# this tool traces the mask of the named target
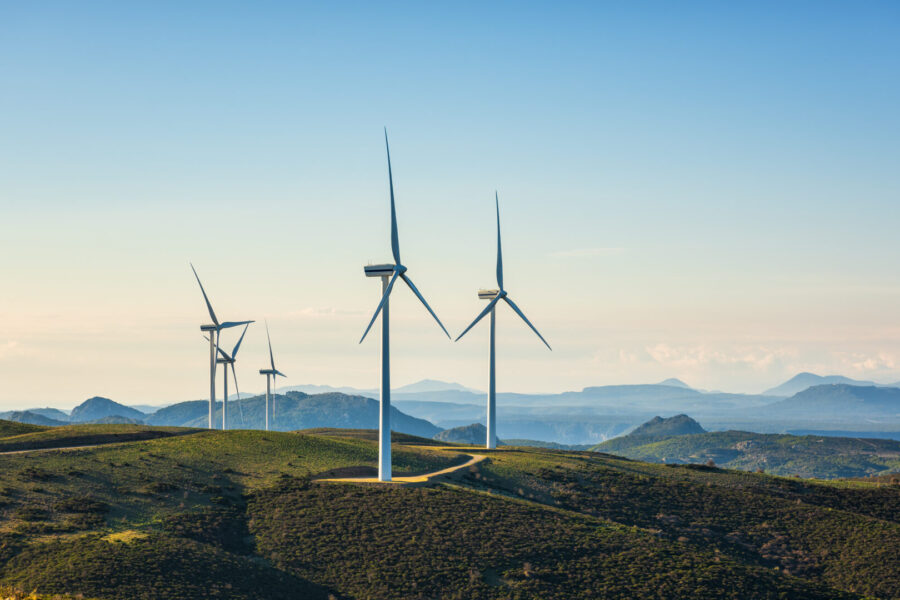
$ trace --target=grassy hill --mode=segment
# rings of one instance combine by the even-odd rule
[[[705,431],[696,421],[684,414],[680,414],[672,417],[664,418],[657,416],[639,426],[627,435],[630,437],[658,437],[689,434],[704,433]]]
[[[594,451],[607,452],[638,460],[671,463],[704,463],[710,460],[723,467],[746,470],[760,469],[776,475],[827,478],[846,477],[860,477],[900,471],[900,441],[879,439],[814,436],[799,436],[783,434],[765,434],[737,431],[726,431],[658,438],[626,436],[606,441],[593,447]]]
[[[707,468],[642,463],[597,453],[509,447],[489,452],[487,459],[438,483],[407,487],[316,482],[316,475],[337,470],[375,467],[375,431],[318,430],[305,432],[213,431],[121,425],[90,425],[20,432],[0,439],[3,444],[68,447],[76,439],[92,438],[98,446],[0,455],[0,587],[101,599],[164,598],[487,598],[827,598],[896,597],[900,592],[900,488],[895,480],[819,482]],[[462,461],[467,448],[401,434],[394,436],[394,469],[398,474],[439,469]],[[125,434],[156,437],[122,441]]]
[[[38,425],[5,420],[0,420],[0,438],[3,438],[15,435],[19,435],[25,433],[30,433],[43,430],[46,428]]]

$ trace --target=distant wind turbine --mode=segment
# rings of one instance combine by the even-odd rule
[[[229,365],[234,379],[236,393],[238,398],[238,404],[241,416],[241,423],[244,424],[242,409],[240,402],[240,395],[234,366],[238,352],[249,325],[247,323],[242,333],[231,354],[226,353],[221,347],[217,348],[219,356],[216,363],[224,365],[224,374],[223,381],[224,385],[223,392],[223,404],[222,427],[223,431],[227,429],[228,376]]]
[[[228,321],[220,323],[217,318],[197,273],[192,264],[191,267],[203,295],[211,319],[214,324],[201,326],[201,332],[209,332],[210,352],[210,396],[208,425],[209,429],[214,429],[215,395],[215,380],[219,343],[219,335],[221,330],[242,325],[247,325],[255,321],[242,321],[232,322]]]
[[[509,305],[515,312],[534,332],[548,348],[552,350],[546,341],[518,307],[509,297],[503,283],[502,257],[500,232],[499,199],[495,191],[495,200],[497,216],[497,267],[496,272],[498,289],[486,290],[479,290],[478,295],[480,299],[491,299],[490,303],[456,339],[457,342],[486,315],[490,313],[489,385],[487,408],[487,433],[486,448],[491,449],[496,448],[496,390],[495,365],[495,332],[496,328],[495,307],[501,299]]]
[[[360,341],[362,343],[380,313],[382,314],[381,374],[378,448],[379,452],[378,468],[380,481],[391,481],[391,448],[390,403],[390,356],[389,333],[389,299],[393,286],[398,278],[402,279],[422,303],[444,332],[450,338],[449,334],[440,321],[406,273],[408,268],[402,265],[400,256],[391,165],[387,133],[385,127],[385,139],[388,165],[391,209],[391,245],[394,264],[371,265],[364,267],[366,277],[380,277],[382,281],[382,298],[373,316]]]
[[[260,369],[258,373],[266,375],[266,379],[267,385],[266,389],[265,420],[265,430],[268,431],[270,427],[270,394],[272,394],[272,419],[274,423],[274,384],[276,376],[286,377],[287,376],[277,370],[275,366],[270,337],[268,327],[266,322],[266,329],[271,369]]]

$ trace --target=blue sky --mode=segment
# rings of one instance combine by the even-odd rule
[[[452,332],[460,331],[480,309],[474,291],[493,282],[492,192],[500,190],[508,289],[554,347],[552,355],[510,316],[501,316],[499,389],[555,391],[605,383],[635,383],[679,376],[700,387],[758,391],[802,369],[895,381],[900,378],[900,280],[895,269],[900,188],[900,8],[894,3],[462,3],[456,4],[144,3],[51,3],[0,3],[0,250],[5,257],[0,295],[0,406],[16,405],[26,393],[40,403],[68,406],[96,393],[131,402],[173,401],[205,395],[204,351],[196,329],[205,313],[186,262],[193,260],[221,312],[231,318],[268,318],[292,383],[376,386],[377,347],[355,344],[377,302],[377,284],[362,277],[361,265],[390,257],[382,125],[391,133],[403,257],[419,286]],[[484,388],[486,330],[451,345],[406,294],[396,301],[394,379],[400,384],[431,376]],[[260,327],[248,334],[243,386],[260,388],[265,338]]]

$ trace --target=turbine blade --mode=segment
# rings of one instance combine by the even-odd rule
[[[498,195],[495,189],[495,197],[497,217],[497,282],[500,290],[504,290],[503,281],[502,258],[501,243],[500,226],[499,203]]]
[[[374,314],[359,343],[362,343],[377,318],[392,290],[392,288],[398,276],[398,272],[395,271],[392,277]]]
[[[222,349],[217,346],[218,354],[222,355],[225,359],[231,360],[231,357]],[[208,337],[204,335],[202,338],[208,342],[210,341]]]
[[[271,343],[267,322],[266,323],[266,328],[268,345],[270,356],[270,361],[271,367],[273,371],[275,370],[274,361]]]
[[[235,386],[235,390],[237,395],[237,402],[239,409],[241,421],[241,424],[244,425],[244,419],[243,415],[241,399],[239,390],[238,383],[236,376],[235,366],[232,362],[231,369]]]
[[[236,357],[238,351],[240,347],[249,326],[249,324],[246,324],[242,333],[239,339],[232,352],[232,357]]]
[[[234,322],[227,321],[217,325],[219,330],[223,329],[235,327],[242,325],[247,325],[256,321],[251,320],[246,321],[242,321]]]
[[[385,138],[389,175],[389,180],[391,207],[391,238],[392,252],[395,264],[401,264],[399,248],[398,232],[396,216],[391,164],[388,140],[387,132],[385,126]]]
[[[523,320],[550,350],[552,351],[552,348],[550,346],[524,314],[512,300],[507,296],[502,297],[510,306]]]
[[[208,309],[209,314],[214,324],[218,326],[219,323],[209,300],[196,271],[192,264],[193,263],[189,263],[191,267],[197,281],[199,285]]]
[[[454,341],[458,341],[471,329],[485,316],[486,316],[497,303],[499,300],[500,296],[496,296],[476,318]]]
[[[273,375],[276,375],[281,376],[286,378],[287,376],[281,372],[277,370],[276,369]]]
[[[409,278],[405,273],[401,275],[402,278],[418,298],[433,317],[449,339],[452,339],[450,335],[437,316],[425,300],[424,298]]]

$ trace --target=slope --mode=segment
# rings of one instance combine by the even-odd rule
[[[799,436],[783,434],[765,434],[737,431],[727,431],[657,438],[646,438],[626,436],[604,442],[593,447],[593,451],[608,452],[638,460],[671,463],[704,463],[711,460],[719,466],[744,470],[764,470],[775,475],[825,478],[860,477],[900,471],[900,441],[880,439],[815,436]]]
[[[314,434],[249,431],[190,431],[180,435],[73,451],[0,455],[0,582],[27,589],[109,599],[145,597],[310,598],[529,598],[858,598],[864,595],[890,597],[899,592],[900,497],[895,486],[857,482],[831,485],[738,472],[647,464],[591,453],[514,448],[491,451],[487,460],[460,471],[456,482],[402,489],[346,484],[310,483],[310,476],[336,469],[375,465],[376,450],[370,431],[320,431]],[[399,435],[394,439],[395,471],[408,472],[458,464],[461,447],[443,448],[433,441]],[[77,427],[53,430],[79,435]],[[104,426],[89,426],[96,435]]]

